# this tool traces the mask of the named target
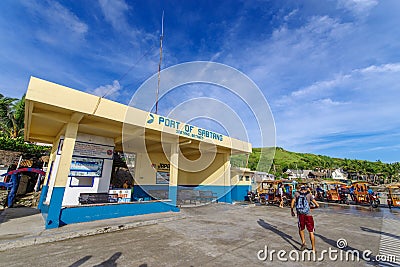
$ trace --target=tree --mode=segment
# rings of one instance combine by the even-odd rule
[[[24,125],[25,98],[25,94],[20,100],[13,98],[5,97],[0,93],[0,129],[2,134],[11,138],[16,138],[23,135]]]

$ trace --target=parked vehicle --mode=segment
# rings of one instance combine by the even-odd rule
[[[349,190],[347,186],[343,185],[338,188],[339,199],[339,203],[347,204],[348,205],[350,204],[349,197]]]
[[[317,199],[327,201],[333,201],[335,202],[349,204],[348,197],[348,193],[347,186],[345,183],[337,181],[322,181],[320,185],[319,189],[317,193]]]
[[[287,192],[285,185],[283,180],[265,180],[265,181],[260,182],[257,188],[257,193],[260,204],[264,205],[268,204],[272,205],[273,204],[277,204],[279,205],[281,201],[281,197],[279,194],[279,189],[278,189],[281,184],[284,184],[283,205],[287,207],[290,203],[292,197],[291,196],[291,192]]]
[[[279,203],[280,199],[279,195],[278,194],[278,181],[277,181],[266,180],[261,182],[257,188],[257,192],[259,197],[259,200],[260,204],[264,205],[268,203],[268,204]]]
[[[247,194],[247,199],[250,203],[254,203],[258,200],[257,195],[256,193],[252,191],[248,191]]]
[[[389,185],[386,187],[387,193],[387,203],[390,210],[393,207],[400,207],[400,185]]]
[[[368,204],[375,208],[379,206],[380,202],[379,197],[379,195],[371,190],[370,187],[372,184],[368,182],[363,181],[360,181],[352,183],[352,187],[354,188],[354,200],[356,204]]]
[[[320,185],[318,185],[315,190],[315,194],[314,196],[317,201],[324,201],[325,199],[325,192]]]

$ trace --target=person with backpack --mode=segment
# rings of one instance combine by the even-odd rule
[[[311,214],[311,208],[318,208],[319,204],[315,200],[311,193],[308,191],[306,186],[301,186],[300,191],[295,192],[295,195],[291,203],[291,213],[294,218],[295,214],[294,209],[296,206],[296,210],[298,219],[299,234],[301,239],[302,244],[300,250],[304,250],[307,248],[305,238],[304,231],[306,227],[308,231],[313,251],[315,251],[314,222],[313,217]],[[313,204],[313,206],[310,205]]]

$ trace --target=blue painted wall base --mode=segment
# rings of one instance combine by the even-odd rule
[[[41,192],[41,193],[37,209],[40,209],[38,210],[42,211],[42,207],[47,195],[48,190],[48,186],[47,185],[43,185]]]
[[[171,205],[176,206],[177,202],[177,193],[178,187],[176,186],[169,186],[169,192],[168,196],[171,201]]]
[[[219,202],[231,203],[235,201],[243,201],[247,195],[247,191],[251,190],[251,185],[222,186],[202,185],[178,185],[177,190],[184,189],[198,190],[211,191],[217,195]],[[169,191],[169,185],[135,185],[134,188],[133,199],[136,200],[140,199],[147,200],[152,199],[147,192],[151,190],[162,190]],[[169,198],[171,199],[171,195]]]
[[[60,221],[61,209],[65,188],[63,187],[54,187],[52,193],[52,194],[49,205],[48,212],[45,224],[46,229],[57,228],[63,225],[61,223]]]
[[[153,213],[168,212],[172,211],[177,213],[180,209],[171,205],[171,203],[160,201],[152,201],[150,202],[140,202],[128,203],[108,204],[92,206],[81,206],[62,208],[60,221],[62,225],[99,220],[122,217],[129,216],[148,214]]]
[[[232,192],[231,190],[232,200],[235,201],[244,201],[246,196],[247,196],[248,191],[252,190],[251,189],[251,185],[234,185],[236,186],[232,186]]]
[[[212,186],[206,185],[169,187],[168,185],[155,185],[143,186],[135,185],[134,190],[133,198],[141,198],[141,200],[150,200],[150,196],[145,192],[151,190],[164,190],[168,191],[170,200],[158,201],[143,201],[130,203],[106,204],[89,206],[63,207],[61,206],[65,189],[60,187],[54,187],[49,205],[44,203],[48,190],[48,186],[43,186],[39,203],[41,211],[46,223],[46,229],[55,228],[68,224],[84,222],[129,216],[172,211],[177,212],[180,210],[176,206],[177,191],[181,189],[186,189],[210,191],[214,192],[218,197],[218,202],[231,203],[235,201],[243,201],[248,192],[246,191],[250,190],[250,186]]]

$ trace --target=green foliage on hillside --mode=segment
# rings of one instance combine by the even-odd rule
[[[28,156],[39,156],[47,154],[49,154],[50,148],[46,146],[41,146],[25,142],[24,141],[23,137],[11,138],[7,136],[0,136],[0,150],[4,150],[11,151],[21,152],[27,155]]]
[[[399,178],[400,166],[399,162],[387,164],[380,161],[373,162],[364,160],[348,159],[334,158],[326,156],[306,153],[299,153],[287,151],[282,148],[276,147],[275,156],[273,157],[270,149],[253,148],[253,152],[249,155],[247,167],[253,170],[268,172],[281,176],[287,169],[301,169],[305,170],[330,169],[342,168],[344,171],[353,173],[366,174],[375,174],[384,176],[384,177],[397,179]],[[237,167],[246,167],[247,160],[247,156],[243,155],[238,155],[231,158],[231,165]],[[273,164],[271,164],[272,156],[273,158]],[[263,157],[266,153],[268,155]]]

